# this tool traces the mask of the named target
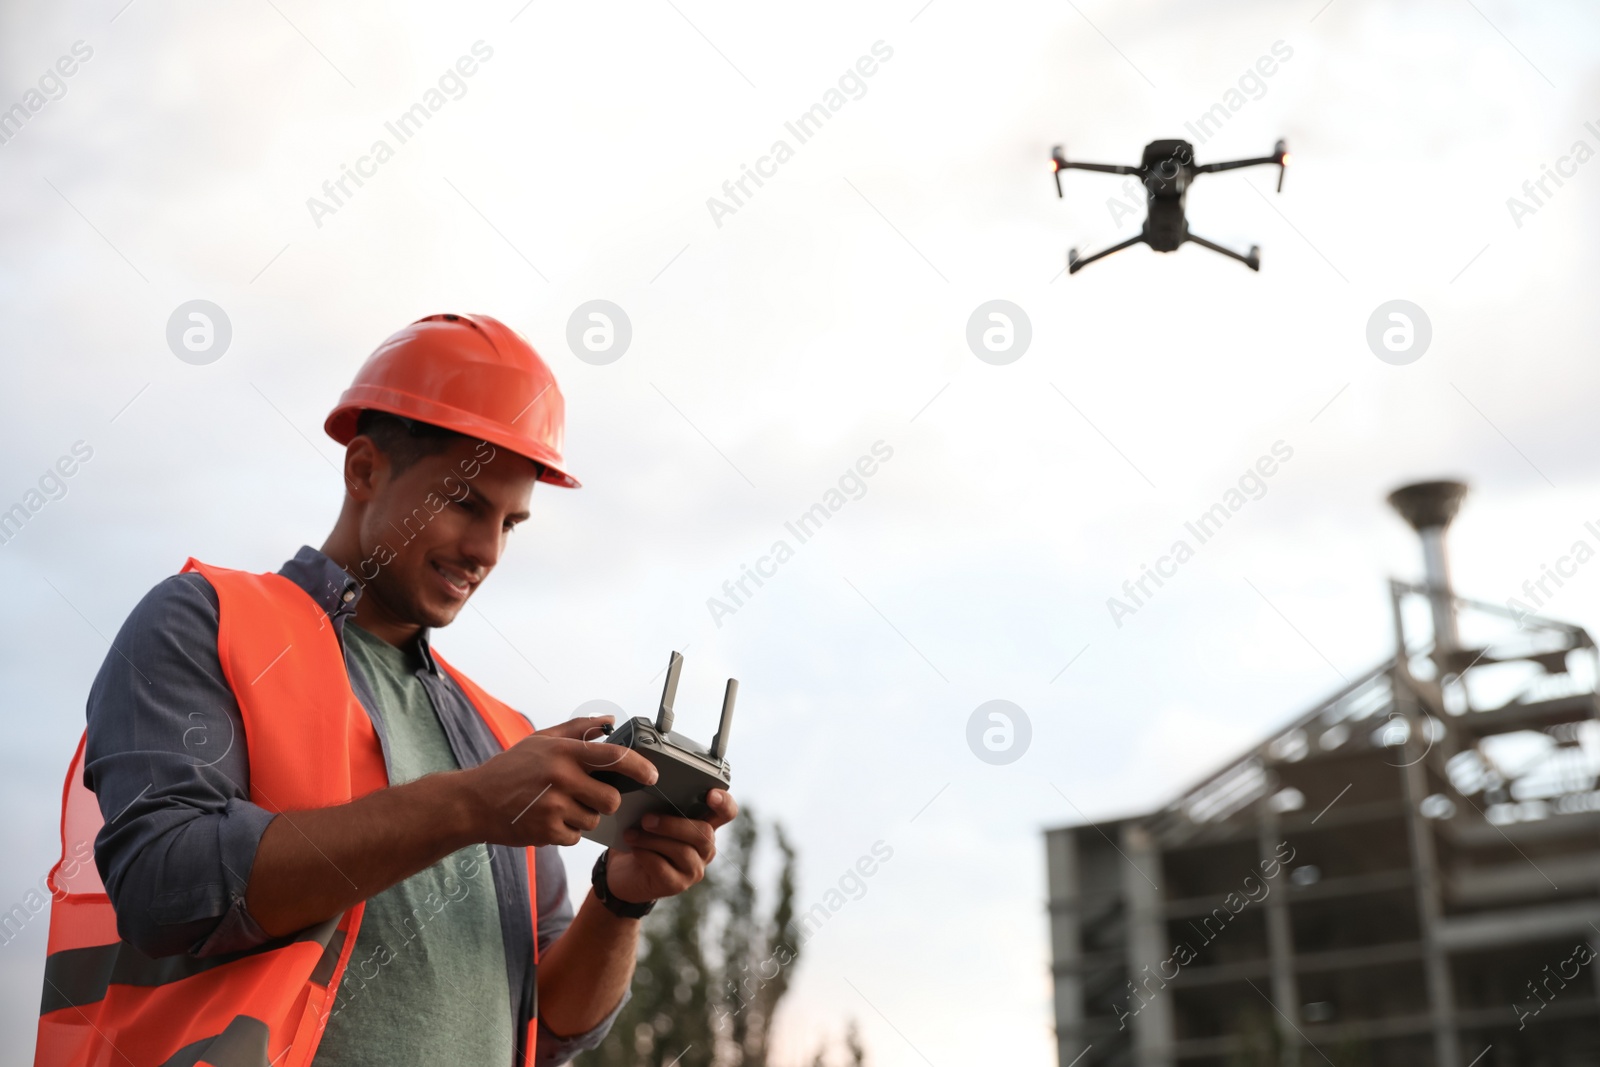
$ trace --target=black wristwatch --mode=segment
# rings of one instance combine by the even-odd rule
[[[595,897],[604,907],[618,917],[628,919],[638,919],[648,914],[656,904],[655,900],[639,903],[624,901],[612,895],[607,884],[607,862],[610,852],[608,848],[599,857],[593,869],[592,878],[592,886]]]

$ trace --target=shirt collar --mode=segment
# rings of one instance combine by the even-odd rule
[[[324,611],[341,637],[344,622],[353,618],[362,592],[362,585],[341,566],[319,550],[303,545],[294,557],[284,563],[279,573],[299,587]],[[429,673],[438,673],[430,646],[430,630],[425,626],[419,633],[416,647]]]

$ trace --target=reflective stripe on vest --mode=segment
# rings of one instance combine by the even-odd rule
[[[35,1067],[308,1067],[356,940],[365,903],[313,927],[241,953],[199,959],[187,954],[152,960],[118,936],[115,916],[89,850],[103,822],[97,800],[84,783],[84,738],[78,744],[63,788],[61,858],[49,874],[52,904]],[[219,602],[218,652],[223,672],[239,705],[246,736],[251,802],[275,813],[340,805],[388,785],[382,751],[368,715],[351,689],[340,643],[324,611],[295,583],[277,574],[259,575],[207,566],[190,559],[183,570],[198,570],[214,588]],[[532,732],[526,720],[441,661],[502,748]],[[529,939],[536,947],[536,887],[533,849],[526,849]],[[532,1063],[537,1024],[530,1018],[522,1043],[524,1067]]]

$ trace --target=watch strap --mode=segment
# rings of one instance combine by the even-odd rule
[[[638,919],[648,914],[656,904],[655,900],[639,903],[624,901],[612,895],[607,884],[607,862],[611,851],[608,849],[601,853],[594,866],[592,876],[592,889],[597,900],[608,910],[618,917],[628,919]]]

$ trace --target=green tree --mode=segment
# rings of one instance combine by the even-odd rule
[[[866,1052],[861,1040],[859,1027],[853,1018],[848,1025],[844,1041],[846,1057],[845,1067],[866,1067]],[[813,1057],[810,1067],[829,1067],[829,1043],[825,1039]]]
[[[1227,1061],[1228,1067],[1280,1067],[1285,1055],[1285,1046],[1275,1017],[1263,1008],[1248,1005],[1236,1015],[1234,1029],[1241,1046]],[[1370,1048],[1366,1042],[1353,1039],[1346,1039],[1335,1044],[1322,1043],[1301,1049],[1300,1060],[1302,1064],[1327,1062],[1335,1067],[1365,1067],[1372,1062]]]
[[[800,945],[789,929],[794,913],[796,853],[779,825],[763,826],[748,810],[724,832],[717,856],[701,885],[682,895],[662,901],[646,920],[631,997],[603,1044],[580,1060],[586,1067],[766,1067],[770,1026],[789,984]],[[776,852],[778,874],[770,894],[760,892],[753,879],[756,861],[769,837]]]
[[[861,1040],[859,1028],[856,1022],[853,1018],[849,1023],[846,1035],[846,1048],[850,1058],[850,1067],[865,1067],[866,1061],[866,1052]]]
[[[1275,1019],[1263,1009],[1253,1004],[1246,1004],[1235,1016],[1234,1032],[1239,1040],[1239,1049],[1228,1059],[1228,1067],[1280,1067],[1282,1060],[1282,1046]]]

